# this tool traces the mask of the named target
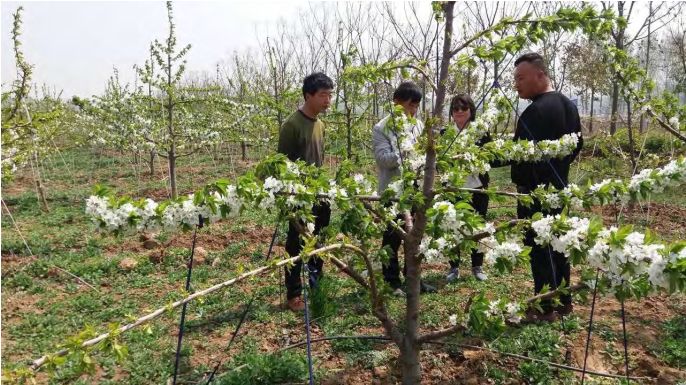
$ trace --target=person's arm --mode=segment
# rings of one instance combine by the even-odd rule
[[[388,169],[393,169],[399,167],[399,157],[392,144],[389,136],[383,132],[383,128],[378,125],[373,127],[373,142],[374,154],[376,162],[379,166]]]
[[[300,156],[300,150],[298,147],[298,133],[296,129],[287,121],[281,128],[279,133],[278,152],[286,155],[290,161],[296,161]]]

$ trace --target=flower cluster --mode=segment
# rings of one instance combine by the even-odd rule
[[[213,223],[224,217],[238,215],[243,201],[237,196],[235,186],[228,186],[226,193],[213,192],[210,199],[220,205],[220,210],[205,202],[197,203],[200,195],[193,194],[160,204],[150,199],[145,199],[137,202],[128,200],[120,204],[114,199],[101,195],[94,195],[89,197],[86,202],[86,214],[91,218],[98,228],[117,233],[132,231],[185,228],[198,225],[202,215],[204,223]]]
[[[675,117],[670,118],[668,122],[671,127],[678,131],[680,128],[680,124],[679,119],[677,116],[673,116]]]
[[[519,140],[506,140],[502,138],[497,138],[493,142],[485,144],[484,148],[492,152],[494,158],[504,161],[525,162],[533,162],[568,156],[574,152],[578,145],[580,136],[576,133],[563,135],[559,140],[543,140],[539,141]]]
[[[671,292],[675,291],[680,287],[684,290],[686,271],[686,247],[683,243],[676,245],[669,250],[665,250],[665,252],[655,257],[648,270],[648,279],[653,286]]]
[[[553,250],[567,255],[571,255],[577,252],[584,252],[587,248],[587,242],[588,233],[591,222],[588,218],[568,217],[564,217],[560,215],[554,216],[546,216],[539,220],[532,222],[531,226],[536,234],[534,241],[540,245],[545,245],[549,244]]]
[[[447,251],[453,248],[464,239],[465,225],[464,216],[469,214],[465,211],[456,209],[455,205],[448,201],[436,201],[427,213],[429,226],[419,246],[419,253],[423,255],[428,260],[435,260],[444,256]]]
[[[430,237],[425,235],[422,239],[419,248],[419,254],[423,255],[427,261],[435,261],[443,258],[447,251],[455,247],[455,243],[447,237],[439,237],[438,239],[434,239]]]
[[[1,162],[0,160],[2,172],[3,177],[9,174],[13,174],[17,169],[17,160],[16,156],[18,152],[19,152],[17,148],[11,147],[3,146],[2,151]]]
[[[520,242],[517,239],[511,238],[499,243],[496,237],[492,236],[484,239],[479,242],[478,249],[484,253],[484,259],[486,263],[495,265],[500,262],[504,263],[508,266],[513,266],[517,264],[524,249]]]
[[[265,177],[263,181],[253,176],[244,176],[235,185],[222,182],[218,182],[192,194],[175,199],[159,203],[149,199],[135,201],[126,198],[118,200],[109,196],[106,190],[100,191],[86,200],[86,213],[98,227],[104,230],[118,233],[143,230],[188,228],[199,224],[199,219],[202,215],[204,223],[212,223],[225,218],[239,215],[245,206],[254,206],[266,211],[279,210],[295,216],[300,212],[309,212],[315,200],[322,200],[334,205],[350,199],[348,192],[363,195],[372,195],[376,193],[371,184],[362,174],[355,174],[350,178],[344,179],[340,185],[334,180],[329,180],[326,188],[295,163],[283,159],[285,167],[279,172]],[[313,190],[320,192],[314,195]]]
[[[602,227],[599,222],[590,219],[557,215],[543,217],[532,222],[531,226],[536,234],[535,242],[541,245],[549,245],[554,250],[563,254],[570,259],[573,264],[582,264],[587,262],[589,266],[599,269],[603,272],[602,286],[606,287],[619,295],[626,296],[628,292],[638,296],[647,295],[650,291],[665,290],[672,291],[686,285],[686,277],[681,266],[686,260],[686,253],[682,248],[683,246],[668,248],[662,244],[652,242],[645,234],[633,231],[628,226],[621,229],[614,227],[607,229]]]
[[[589,184],[584,190],[575,184],[571,184],[563,190],[557,190],[552,187],[540,186],[533,192],[533,196],[539,199],[545,208],[555,209],[569,206],[573,209],[579,209],[583,206],[589,207],[596,204],[623,203],[640,198],[645,198],[652,194],[661,192],[670,187],[674,187],[686,182],[686,158],[672,160],[662,167],[653,169],[644,169],[626,181],[619,179],[606,179],[594,184]]]
[[[420,138],[424,131],[422,122],[418,119],[409,117],[400,109],[394,112],[388,122],[392,124],[396,136],[398,141],[398,148],[400,152],[402,160],[401,168],[407,168],[416,173],[420,173],[423,169],[425,158],[423,152],[419,151],[418,144]]]
[[[484,223],[482,217],[475,213],[469,204],[462,202],[455,204],[448,201],[436,201],[427,212],[427,230],[419,246],[419,253],[429,260],[445,259],[450,252],[467,241],[471,241],[474,235],[489,235],[487,239],[493,239],[496,244],[493,234],[497,231],[492,223]],[[467,247],[482,247],[482,240],[476,245]]]
[[[373,194],[372,184],[362,175],[350,173],[338,180],[323,179],[315,167],[289,162],[281,155],[260,164],[256,175],[250,174],[240,178],[236,184],[219,181],[191,195],[160,203],[147,199],[135,201],[126,198],[115,199],[102,192],[90,197],[86,203],[86,212],[100,228],[113,232],[124,232],[135,230],[190,228],[198,224],[200,216],[208,223],[239,214],[245,206],[254,206],[266,210],[278,209],[291,217],[304,220],[306,227],[311,233],[313,224],[308,216],[312,206],[317,200],[326,200],[341,207],[349,219],[357,221],[348,228],[367,226],[373,221],[361,217],[353,211],[362,206],[356,199],[354,194]],[[643,234],[624,229],[604,229],[598,221],[561,215],[534,218],[530,225],[535,234],[535,242],[541,245],[550,245],[551,249],[564,254],[576,265],[585,263],[604,272],[602,286],[610,288],[620,295],[628,292],[636,294],[637,288],[682,290],[686,284],[684,270],[686,254],[682,249],[654,243]],[[439,259],[455,249],[465,250],[477,248],[485,254],[485,260],[500,270],[509,270],[526,259],[531,248],[523,246],[520,239],[496,231],[493,224],[485,223],[467,202],[460,201],[453,203],[439,196],[427,212],[427,229],[418,249],[426,259]],[[682,177],[683,161],[675,162],[649,173],[665,184],[672,183]],[[580,188],[570,185],[557,199],[561,200],[579,198]],[[392,220],[399,209],[397,205],[379,209],[385,220]],[[600,184],[588,190],[598,194],[612,184]],[[635,186],[646,186],[645,182]]]
[[[596,243],[589,249],[588,260],[589,265],[603,270],[605,279],[612,290],[627,289],[639,282],[646,279],[650,270],[652,274],[651,285],[655,282],[664,282],[664,268],[660,272],[659,265],[653,266],[663,261],[660,251],[664,249],[664,245],[658,244],[653,244],[646,242],[645,235],[637,232],[623,233],[614,227],[600,232]]]
[[[508,302],[503,299],[497,300],[488,300],[483,295],[479,295],[471,299],[473,300],[469,309],[469,314],[460,321],[457,314],[450,315],[448,319],[451,326],[457,326],[459,322],[463,327],[468,328],[476,332],[486,332],[491,328],[501,328],[506,322],[516,324],[521,322],[525,307],[516,302]]]

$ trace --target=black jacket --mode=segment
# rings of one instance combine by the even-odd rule
[[[490,181],[490,177],[488,173],[489,172],[485,172],[487,173],[479,174],[479,178],[482,184],[482,189],[487,189]],[[488,143],[492,141],[492,136],[491,138],[490,133],[486,133],[486,135],[484,136],[476,142],[476,145],[481,148],[487,143]]]
[[[532,103],[522,114],[517,123],[517,127],[514,136],[515,140],[523,139],[536,141],[545,140],[558,140],[564,135],[572,133],[579,133],[579,143],[573,153],[561,159],[553,159],[536,162],[524,162],[512,163],[511,172],[511,181],[525,190],[534,190],[539,184],[551,185],[559,189],[566,187],[568,183],[568,175],[571,162],[577,157],[583,144],[580,120],[577,108],[567,97],[556,91],[541,94],[533,98]]]

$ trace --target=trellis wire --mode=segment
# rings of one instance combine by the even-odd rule
[[[187,308],[187,303],[184,303],[182,307],[181,317],[180,319],[175,360],[173,378],[173,385],[177,383],[178,372],[182,343],[184,331],[185,319]],[[190,292],[190,284],[192,273],[194,254],[197,238],[197,230],[203,226],[203,219],[201,215],[199,215],[199,223],[194,230],[192,243],[186,278],[185,287],[186,292]]]
[[[314,385],[314,379],[312,358],[311,351],[311,335],[309,315],[309,308],[307,292],[307,288],[303,291],[304,305],[305,303],[304,312],[305,324],[306,332],[307,354],[308,365],[309,385]],[[307,273],[307,283],[310,279],[310,274],[309,270],[308,263],[302,260],[303,270],[303,276]]]
[[[584,383],[586,371],[588,354],[590,343],[591,336],[592,332],[593,319],[596,301],[597,296],[599,273],[600,275],[600,269],[597,269],[596,274],[594,285],[593,297],[591,306],[588,330],[585,348],[583,368],[582,371],[581,385],[585,384]]]

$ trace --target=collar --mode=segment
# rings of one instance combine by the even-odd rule
[[[315,118],[313,118],[304,113],[301,109],[296,110],[304,117],[309,120],[313,122],[315,122],[318,120]]]

